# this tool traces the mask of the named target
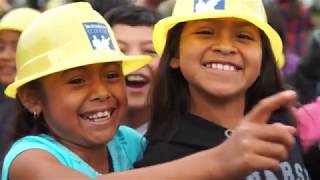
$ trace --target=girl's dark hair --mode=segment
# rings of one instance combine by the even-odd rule
[[[17,114],[12,123],[11,129],[9,131],[9,142],[13,142],[25,136],[30,135],[36,135],[44,133],[48,134],[49,132],[46,123],[43,118],[42,114],[40,114],[35,117],[33,113],[29,112],[29,110],[24,107],[21,102],[18,96],[17,97]],[[29,83],[20,88],[26,88],[34,90],[40,94],[40,84],[39,80],[36,80]]]
[[[120,6],[116,8],[114,8],[105,14],[104,17],[106,20],[110,25],[110,26],[114,26],[116,24],[124,24],[132,26],[140,26],[144,25],[148,26],[152,26],[160,20],[160,16],[154,11],[150,9],[143,7],[132,5],[128,5],[126,6]]]
[[[167,40],[157,73],[154,86],[151,92],[151,122],[146,137],[152,142],[169,140],[175,132],[178,124],[188,112],[189,106],[188,83],[183,76],[179,69],[173,69],[169,67],[170,60],[178,55],[179,48],[180,36],[184,26],[184,23],[180,23],[173,28],[168,33]],[[277,67],[276,62],[267,37],[263,32],[261,32],[263,53],[261,72],[255,83],[247,90],[246,97],[245,113],[249,112],[260,100],[283,90],[284,89],[280,73]],[[278,111],[287,113],[291,119],[291,114],[287,108],[283,107],[278,110]]]
[[[101,14],[102,16],[106,13],[110,11],[112,9],[120,6],[133,4],[131,0],[89,0],[89,1],[93,8],[95,10]]]

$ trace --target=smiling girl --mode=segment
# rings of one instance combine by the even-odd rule
[[[138,167],[170,161],[210,148],[215,147],[239,134],[245,115],[264,98],[284,90],[279,74],[278,68],[283,65],[281,37],[268,25],[262,1],[258,0],[221,0],[215,1],[177,0],[175,6],[173,15],[158,22],[155,27],[153,41],[157,52],[162,55],[159,67],[158,76],[152,94],[152,115],[150,128],[147,133],[148,145],[143,160],[136,164]],[[294,118],[288,106],[278,106],[272,115],[267,117],[265,123],[251,123],[235,146],[234,156],[226,157],[222,165],[239,162],[234,158],[238,156],[245,156],[243,164],[250,162],[258,166],[247,179],[284,179],[288,176],[295,180],[299,177],[308,178],[308,174],[303,164],[297,144],[288,147],[288,138],[292,135],[283,125],[294,125]],[[264,116],[257,116],[258,120]]]

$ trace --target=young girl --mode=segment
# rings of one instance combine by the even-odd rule
[[[132,55],[143,54],[152,56],[152,62],[140,69],[131,73],[126,76],[126,85],[128,101],[128,112],[125,119],[124,118],[123,123],[135,129],[142,134],[145,134],[149,123],[150,113],[150,107],[147,101],[150,88],[154,78],[154,75],[158,66],[160,58],[155,51],[152,42],[153,25],[159,20],[159,16],[151,10],[146,8],[133,5],[128,6],[121,6],[112,10],[105,15],[106,20],[111,26],[122,52],[127,55]]]
[[[277,67],[283,65],[281,40],[278,34],[268,25],[262,1],[258,0],[221,0],[217,1],[185,0],[177,0],[173,15],[158,22],[155,27],[154,34],[154,43],[156,51],[162,55],[159,68],[158,75],[152,95],[152,114],[150,128],[146,134],[149,141],[143,160],[136,164],[138,167],[165,162],[180,158],[190,154],[216,146],[238,134],[240,120],[262,99],[283,90]],[[241,154],[250,161],[275,163],[273,164],[279,168],[261,167],[252,172],[248,179],[296,179],[309,177],[301,158],[299,149],[296,144],[290,149],[280,137],[290,135],[280,127],[279,123],[293,125],[293,118],[288,108],[280,105],[268,121],[269,124],[255,124],[246,129],[247,133],[253,136],[239,138],[238,146],[232,147],[241,150],[245,148],[251,149],[250,153]],[[223,163],[238,162],[232,156]]]
[[[9,85],[5,91],[8,96],[17,98],[21,104],[21,110],[15,123],[14,143],[5,158],[2,173],[2,179],[87,179],[91,178],[110,179],[136,179],[140,178],[165,179],[171,178],[180,179],[227,179],[242,178],[254,169],[265,166],[270,167],[270,163],[251,161],[244,163],[247,159],[240,154],[246,152],[250,149],[234,148],[249,127],[250,123],[263,123],[268,115],[278,107],[293,100],[295,95],[291,92],[284,92],[268,98],[260,105],[243,119],[243,123],[239,127],[239,131],[219,147],[195,154],[177,161],[151,167],[138,169],[120,173],[110,173],[131,169],[134,162],[139,159],[146,141],[137,132],[125,127],[119,127],[119,123],[125,114],[127,103],[125,89],[124,75],[148,63],[148,57],[140,56],[131,57],[125,56],[120,52],[109,26],[99,14],[91,8],[88,3],[74,3],[46,11],[31,24],[22,34],[18,44],[17,53],[17,76],[15,82]],[[283,126],[283,135],[277,139],[289,148],[293,142],[291,135],[295,129]],[[236,161],[228,164],[223,163],[226,158],[234,157]],[[223,173],[220,168],[227,169],[229,173]]]
[[[0,125],[0,145],[1,143],[0,152],[0,167],[2,167],[3,158],[5,154],[8,149],[7,136],[7,131],[9,122],[14,116],[16,108],[16,100],[6,97],[4,93],[4,89],[8,84],[13,82],[16,72],[16,55],[15,57],[17,43],[20,35],[32,20],[40,15],[39,11],[29,8],[17,8],[9,11],[1,18],[0,23]]]

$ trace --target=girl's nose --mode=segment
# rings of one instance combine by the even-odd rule
[[[230,36],[223,33],[221,33],[221,35],[214,40],[214,43],[213,43],[211,48],[214,52],[223,54],[224,55],[234,54],[238,51],[237,50],[234,45],[232,38]]]
[[[92,84],[90,98],[91,101],[104,101],[110,98],[111,97],[111,93],[107,83],[101,80],[98,80],[98,81]]]

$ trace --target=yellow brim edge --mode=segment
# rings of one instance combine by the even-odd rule
[[[97,57],[92,60],[88,61],[79,61],[76,63],[70,63],[67,67],[63,65],[58,67],[54,69],[49,69],[46,71],[41,72],[28,77],[17,80],[9,85],[8,86],[5,90],[5,93],[8,97],[15,98],[18,88],[27,83],[32,81],[43,77],[54,73],[63,71],[69,69],[87,65],[100,63],[109,62],[122,62],[123,64],[123,72],[125,75],[138,69],[149,63],[150,63],[152,58],[149,56],[142,55],[138,56],[132,56],[118,55],[108,56],[108,54],[107,54],[102,57]]]

